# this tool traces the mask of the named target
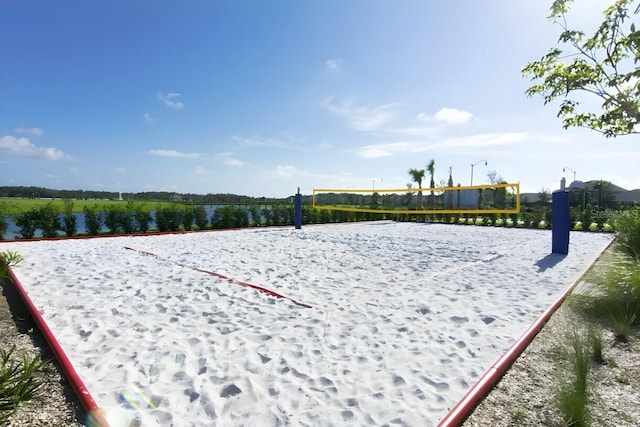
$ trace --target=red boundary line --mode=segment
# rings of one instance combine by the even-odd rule
[[[573,282],[554,302],[525,332],[483,375],[478,381],[448,413],[439,423],[438,427],[460,426],[471,414],[477,405],[488,395],[491,390],[541,330],[553,314],[560,306],[577,285],[584,276],[607,249],[609,249],[613,243],[613,239],[580,278]]]
[[[299,306],[306,308],[312,308],[312,306],[297,301],[289,297],[280,294],[272,290],[256,285],[247,282],[239,281],[230,277],[214,272],[191,266],[168,259],[147,251],[140,250],[126,246],[123,249],[134,251],[146,255],[151,256],[163,261],[168,262],[203,273],[208,274],[221,279],[235,282],[242,286],[248,287],[267,294],[274,297],[288,300]]]
[[[9,266],[8,270],[12,281],[18,293],[23,300],[31,314],[37,326],[44,336],[49,346],[71,386],[87,415],[87,421],[86,425],[91,426],[109,427],[107,420],[68,358],[61,346],[53,334],[51,330],[15,274]]]

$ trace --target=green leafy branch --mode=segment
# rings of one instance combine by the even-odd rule
[[[592,37],[587,38],[584,32],[570,29],[567,23],[566,15],[573,0],[554,0],[549,18],[560,25],[563,30],[559,38],[559,43],[569,47],[568,53],[559,48],[553,48],[539,60],[528,63],[522,70],[523,76],[531,79],[535,83],[524,92],[530,97],[537,95],[543,96],[545,105],[559,98],[563,98],[557,116],[562,118],[564,128],[575,127],[585,127],[601,133],[607,137],[630,134],[640,133],[640,69],[637,65],[640,60],[640,31],[636,30],[635,24],[625,25],[629,19],[629,7],[635,0],[617,0],[603,12],[604,19]],[[579,111],[580,102],[569,95],[584,92],[602,99],[602,112]],[[640,10],[639,4],[634,13]]]

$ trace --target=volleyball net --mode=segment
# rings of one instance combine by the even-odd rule
[[[385,189],[313,189],[312,204],[314,208],[320,209],[355,212],[404,214],[515,214],[520,212],[520,185],[511,183],[485,185],[423,188]]]

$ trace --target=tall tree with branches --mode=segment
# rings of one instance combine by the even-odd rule
[[[571,29],[566,18],[573,0],[553,0],[549,19],[559,24],[562,30],[559,39],[560,47],[553,48],[539,60],[528,63],[522,71],[524,77],[530,78],[534,84],[526,90],[527,96],[542,95],[546,104],[562,98],[557,116],[563,119],[563,128],[582,127],[594,130],[608,137],[640,133],[640,66],[640,32],[633,21],[640,10],[640,0],[614,0],[612,5],[603,11],[603,20],[593,35],[588,38],[583,31]],[[586,111],[580,107],[581,93],[601,99],[602,104],[601,111]]]
[[[417,169],[412,168],[408,172],[414,182],[416,182],[418,186],[417,201],[418,206],[422,207],[422,182],[425,176],[426,171],[423,169]]]

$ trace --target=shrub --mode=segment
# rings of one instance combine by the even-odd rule
[[[73,208],[74,202],[68,199],[64,199],[64,212],[61,225],[61,230],[64,231],[67,237],[71,237],[75,235],[77,231],[77,218],[73,212]]]
[[[98,212],[98,206],[94,205],[93,207],[87,206],[83,209],[85,216],[86,229],[88,234],[95,236],[99,234],[102,224],[102,212]]]
[[[19,363],[13,361],[12,355],[15,350],[15,346],[8,351],[4,350],[0,351],[0,424],[4,424],[20,405],[32,399],[36,394],[42,384],[42,380],[37,375],[49,361],[47,360],[41,360],[39,354],[31,358],[25,354]]]
[[[182,213],[182,224],[183,228],[187,231],[191,230],[195,219],[194,210],[192,207],[185,207],[185,208]]]
[[[557,392],[557,399],[558,408],[567,426],[581,427],[582,426],[588,426],[590,416],[588,407],[587,380],[589,369],[589,354],[587,342],[583,336],[575,330],[572,336],[572,377],[569,381],[565,380],[561,383]]]
[[[544,219],[542,220],[538,223],[538,228],[542,229],[546,229],[547,227],[547,223]]]
[[[0,202],[0,240],[3,240],[6,232],[8,228],[7,213],[8,208],[4,202]]]
[[[232,206],[226,205],[228,206],[219,207],[214,210],[211,221],[213,229],[224,229],[233,228],[234,224],[234,211]]]
[[[137,230],[141,232],[141,233],[145,233],[149,231],[149,226],[152,220],[152,216],[150,211],[146,210],[141,204],[135,208],[133,215],[134,224]]]
[[[249,226],[249,220],[248,211],[242,207],[237,206],[233,208],[234,227],[240,228]]]
[[[640,207],[637,206],[632,209],[625,211],[622,215],[618,216],[614,222],[616,231],[616,240],[618,247],[622,249],[622,251],[636,258],[640,258]]]
[[[29,211],[18,214],[14,216],[14,220],[16,224],[19,228],[19,232],[20,236],[24,239],[31,239],[35,236],[35,232],[37,228],[38,220],[38,211],[34,209],[34,210]]]
[[[176,231],[180,230],[182,211],[180,208],[174,206],[172,207],[158,208],[156,211],[156,223],[160,232],[167,231]]]
[[[581,217],[582,230],[585,231],[589,231],[589,225],[591,224],[592,220],[592,208],[590,204],[587,204],[585,209],[583,211]]]
[[[194,209],[194,219],[195,223],[199,230],[204,230],[208,228],[208,220],[206,212],[204,206],[196,206]]]
[[[110,234],[117,234],[121,226],[123,210],[119,206],[112,205],[107,208],[104,220],[105,224],[108,229]]]
[[[305,215],[307,220],[303,222],[308,223],[318,223],[318,217],[319,213],[317,209],[309,206],[303,205],[302,209],[303,211],[303,218]],[[258,205],[251,205],[249,208],[250,222],[255,226],[261,224],[260,211]]]
[[[592,358],[595,363],[602,364],[606,364],[603,354],[603,342],[602,335],[600,332],[600,330],[593,327],[589,328],[589,340],[592,352]]]
[[[16,252],[10,251],[6,251],[1,253],[0,262],[0,279],[9,278],[9,267],[13,267],[17,265],[24,260],[21,255]]]
[[[634,259],[613,264],[595,278],[597,289],[584,299],[583,309],[588,314],[593,314],[603,323],[612,329],[619,341],[627,341],[633,324],[639,320],[640,312],[640,260]]]
[[[119,219],[119,225],[121,229],[125,234],[129,234],[133,233],[136,229],[136,225],[134,219],[135,213],[129,210],[122,210]]]
[[[57,207],[52,204],[54,203],[50,202],[38,209],[37,222],[37,228],[41,229],[44,237],[48,238],[57,237],[57,232],[60,228],[59,218],[58,220],[59,211]]]

